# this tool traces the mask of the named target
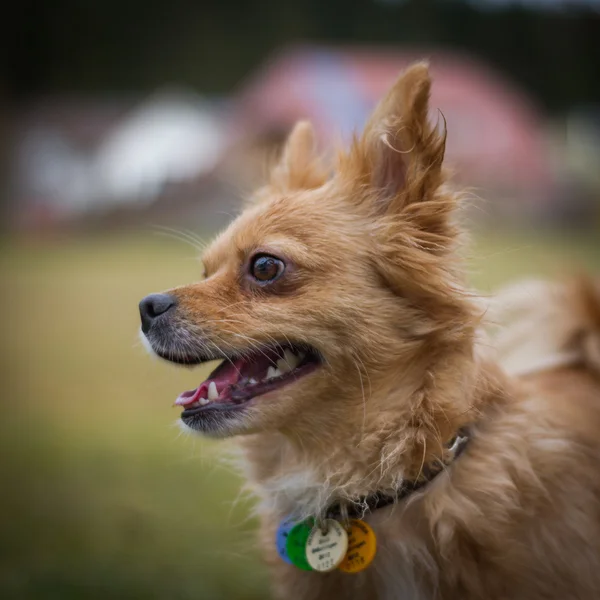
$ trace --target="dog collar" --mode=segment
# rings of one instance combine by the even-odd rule
[[[412,481],[404,481],[395,493],[391,494],[378,491],[368,495],[357,498],[350,503],[337,502],[329,507],[326,512],[326,518],[341,520],[349,518],[358,519],[364,518],[365,515],[376,510],[399,502],[424,487],[433,480],[449,465],[460,456],[470,441],[470,437],[466,428],[458,431],[456,435],[447,445],[449,452],[447,459],[424,467],[420,479]]]
[[[330,506],[320,519],[310,518],[298,522],[288,518],[282,521],[277,529],[275,542],[278,554],[286,562],[292,564],[301,570],[327,572],[336,569],[349,573],[355,573],[366,569],[374,558],[376,551],[376,534],[367,523],[362,520],[367,513],[398,502],[432,481],[445,467],[453,462],[464,450],[470,438],[465,429],[461,429],[447,446],[448,452],[445,460],[424,468],[419,479],[412,481],[405,481],[393,495],[379,492],[357,498],[348,507],[348,502],[339,502]]]

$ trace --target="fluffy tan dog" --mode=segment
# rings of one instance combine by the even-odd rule
[[[205,275],[203,281],[145,298],[140,305],[143,333],[155,353],[176,363],[193,364],[220,358],[225,360],[202,385],[178,397],[185,426],[212,436],[240,436],[248,480],[258,496],[265,556],[273,571],[276,597],[300,599],[350,598],[371,599],[600,599],[600,291],[588,281],[562,285],[537,284],[509,290],[490,308],[466,290],[456,250],[459,235],[452,216],[461,197],[446,184],[443,166],[445,134],[427,120],[430,83],[427,66],[419,63],[404,73],[376,109],[361,137],[339,156],[333,174],[324,169],[314,152],[312,126],[300,122],[293,131],[267,186],[256,193],[250,206],[216,240],[204,255]],[[358,512],[377,534],[377,555],[370,566],[358,574],[306,572],[285,563],[276,553],[275,528],[285,517],[322,517],[334,505]],[[508,363],[517,355],[518,377],[501,369],[482,333],[482,318],[504,304],[518,315],[497,343]],[[385,506],[374,507],[369,500],[377,495],[390,499]]]

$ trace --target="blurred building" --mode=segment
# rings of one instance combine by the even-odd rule
[[[64,100],[42,101],[25,113],[17,129],[12,191],[18,210],[18,220],[22,226],[33,227],[73,221],[82,216],[103,215],[116,210],[138,210],[156,203],[168,188],[171,192],[212,172],[221,155],[224,141],[220,119],[214,107],[191,91],[183,90],[160,91],[141,102],[93,100]]]
[[[319,133],[323,150],[348,141],[353,133],[361,130],[371,110],[404,67],[417,60],[429,59],[434,82],[431,101],[432,117],[448,127],[447,160],[458,180],[486,199],[477,215],[521,219],[527,215],[589,221],[590,211],[599,214],[600,185],[597,180],[600,149],[597,107],[575,112],[562,119],[548,120],[528,95],[507,77],[472,57],[447,51],[301,46],[283,50],[257,69],[228,100],[210,102],[187,89],[161,90],[143,100],[42,101],[24,111],[17,128],[12,193],[19,226],[29,228],[93,220],[105,224],[128,222],[137,223],[192,222],[208,229],[223,224],[235,210],[237,197],[264,179],[269,160],[275,156],[296,120],[310,118]]]
[[[308,118],[313,122],[323,138],[348,140],[353,132],[363,128],[369,113],[403,68],[416,60],[429,59],[434,80],[431,107],[440,111],[431,115],[441,123],[445,118],[448,129],[447,159],[465,183],[487,190],[493,190],[495,196],[525,198],[532,202],[541,202],[554,183],[546,143],[544,119],[530,97],[509,79],[473,58],[450,52],[415,51],[347,48],[310,47],[293,48],[275,56],[252,76],[238,94],[232,119],[235,131],[245,138],[252,137],[260,144],[281,139],[297,119]]]

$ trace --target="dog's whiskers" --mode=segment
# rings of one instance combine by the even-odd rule
[[[274,337],[263,330],[259,330],[262,335],[263,335],[273,342],[273,345],[277,347],[283,351],[283,347],[279,341]],[[211,324],[218,323],[236,323],[245,324],[245,322],[240,320],[228,319],[220,319],[216,320],[211,320],[207,322]],[[243,335],[237,327],[236,329],[236,333],[226,330],[224,332],[234,335]],[[254,338],[246,336],[248,340],[252,340],[260,345],[260,342]]]
[[[207,242],[195,234],[185,230],[180,230],[164,226],[157,225],[153,227],[158,231],[154,231],[158,235],[162,235],[191,245],[197,252],[201,253],[206,249]]]

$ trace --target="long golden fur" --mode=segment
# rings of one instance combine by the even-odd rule
[[[457,251],[459,236],[454,214],[461,197],[448,184],[443,165],[446,127],[428,120],[430,80],[426,64],[417,64],[403,74],[378,106],[362,134],[339,158],[332,173],[317,160],[311,125],[297,124],[267,185],[256,193],[250,205],[211,246],[204,256],[205,280],[170,291],[177,301],[172,338],[149,339],[156,351],[175,359],[203,344],[242,354],[251,347],[289,339],[317,348],[324,360],[319,369],[279,390],[259,397],[237,419],[213,425],[212,435],[240,435],[248,484],[258,496],[262,543],[278,598],[313,599],[339,598],[501,600],[600,599],[600,290],[587,280],[560,284],[531,284],[511,289],[486,306],[466,288]],[[318,515],[333,501],[352,501],[378,490],[393,494],[404,480],[419,479],[425,465],[446,460],[447,444],[461,427],[469,427],[471,439],[465,452],[433,481],[407,499],[364,516],[377,533],[378,552],[373,564],[361,574],[303,572],[277,558],[274,542],[275,528],[284,517]],[[244,275],[249,259],[258,252],[285,257],[287,272],[272,288],[257,288]],[[496,342],[498,354],[484,332],[486,314],[495,320],[510,319]]]

